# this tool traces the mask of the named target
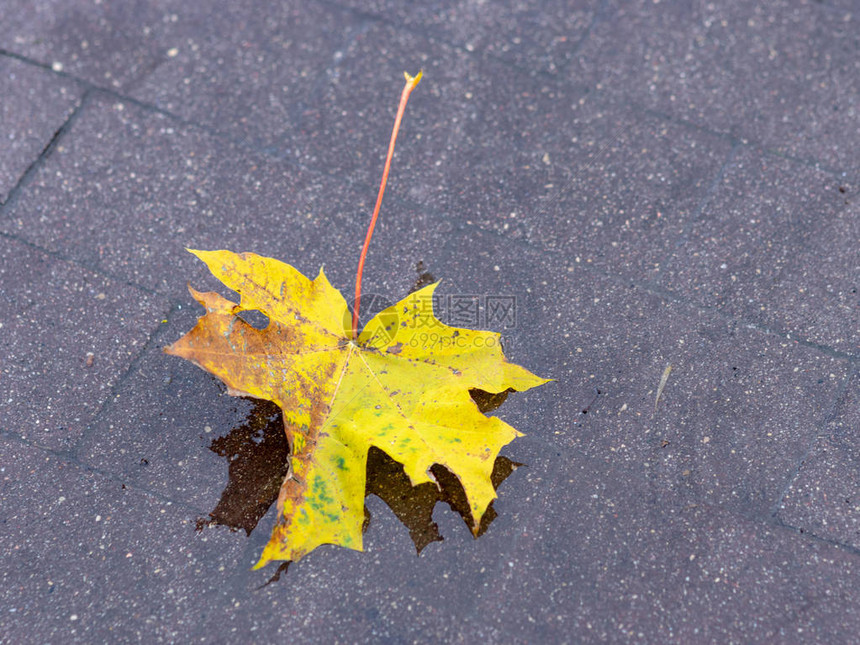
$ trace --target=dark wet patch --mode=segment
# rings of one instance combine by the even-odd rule
[[[505,401],[510,393],[516,391],[509,387],[508,389],[498,393],[492,393],[477,389],[471,389],[469,392],[471,397],[478,407],[481,412],[485,414],[493,411],[499,408]]]
[[[418,553],[431,543],[444,540],[432,518],[433,510],[437,502],[443,502],[460,515],[471,531],[472,523],[471,513],[464,490],[458,478],[441,465],[434,465],[431,470],[440,487],[428,482],[413,487],[402,465],[377,448],[371,448],[368,455],[366,495],[375,494],[384,502],[407,528]],[[500,455],[496,460],[491,478],[495,489],[520,465]],[[482,535],[497,516],[491,504],[483,516],[477,535]],[[370,525],[370,512],[365,508],[365,529]]]
[[[418,275],[415,282],[409,292],[411,294],[437,281],[433,274],[428,271],[427,270],[423,262],[419,260],[416,265],[416,271]]]
[[[273,402],[251,399],[253,406],[246,423],[213,440],[208,448],[228,460],[228,483],[210,517],[197,519],[197,529],[216,524],[251,533],[277,498],[282,483],[287,474],[289,452],[280,409]],[[472,517],[467,498],[458,478],[443,466],[434,465],[431,470],[440,486],[429,483],[413,486],[401,465],[379,449],[371,448],[368,455],[367,468],[366,495],[377,495],[407,528],[418,553],[431,543],[443,539],[431,515],[437,502],[443,502],[460,515],[471,531]],[[470,389],[470,395],[483,413],[498,409],[512,390],[496,393]],[[521,464],[501,456],[496,459],[491,477],[495,489]],[[497,516],[491,504],[483,516],[477,535],[482,535]],[[286,568],[283,563],[267,584],[278,580]],[[371,518],[366,507],[363,531],[367,531]]]
[[[230,431],[227,435],[214,439],[209,446],[210,450],[227,459],[229,463],[228,483],[218,503],[204,523],[225,525],[235,530],[242,529],[249,535],[277,498],[280,487],[287,473],[289,453],[280,410],[276,404],[266,401],[254,400],[254,406],[245,424]]]
[[[456,512],[462,516],[470,530],[472,525],[471,513],[465,492],[458,478],[442,466],[436,465],[431,469],[441,486],[441,501],[445,501]],[[500,455],[495,461],[491,477],[491,482],[496,490],[507,477],[523,464],[509,459]],[[478,538],[483,535],[498,515],[491,502],[481,519],[480,526],[475,534]]]
[[[436,524],[432,519],[432,513],[440,492],[432,482],[413,487],[401,464],[395,461],[384,452],[376,448],[371,448],[368,455],[366,495],[374,494],[381,498],[395,515],[407,527],[418,554],[430,543],[443,540]],[[365,507],[365,519],[363,531],[369,527],[371,520],[370,511]]]

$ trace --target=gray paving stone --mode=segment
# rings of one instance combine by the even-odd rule
[[[226,132],[276,154],[289,154],[302,105],[314,104],[318,87],[329,78],[328,71],[361,23],[349,13],[306,2],[273,3],[261,12],[257,4],[249,0],[222,4],[215,12],[209,3],[176,3],[178,19],[168,35],[159,40],[165,54],[151,73],[130,90],[133,96],[192,121]]]
[[[860,440],[857,432],[860,427],[860,374],[855,372],[831,419],[804,461],[779,507],[778,517],[791,526],[825,539],[860,549]]]
[[[330,281],[345,293],[352,293],[357,262],[375,194],[367,190],[357,191],[341,180],[245,152],[194,128],[183,128],[168,118],[127,104],[98,98],[86,108],[47,164],[36,173],[0,227],[33,243],[95,266],[132,282],[190,303],[186,285],[216,287],[202,263],[183,249],[192,248],[251,251],[285,260],[313,277],[324,264]],[[431,258],[449,226],[394,199],[386,200],[368,259],[365,292],[405,294],[415,278],[413,266],[418,260]]]
[[[3,412],[0,416],[0,430],[16,433],[37,444],[67,450],[78,438],[109,397],[111,391],[168,310],[166,302],[120,282],[112,280],[46,254],[15,240],[0,237],[0,294],[4,303],[0,315],[0,337],[4,358],[0,383],[0,400]]]
[[[518,239],[525,239],[638,280],[651,279],[658,273],[678,234],[693,215],[730,151],[729,141],[650,116],[605,96],[560,88],[514,75],[510,84],[491,84],[480,98],[485,110],[467,126],[467,139],[478,143],[463,152],[465,172],[452,179],[448,198],[438,207],[458,218]]]
[[[745,148],[733,158],[698,217],[692,218],[678,239],[660,277],[660,283],[675,292],[722,311],[843,352],[857,354],[860,350],[860,227],[858,185],[795,163]]]
[[[444,2],[442,6],[401,2],[394,0],[373,0],[369,2],[354,0],[341,0],[338,4],[350,6],[415,32],[423,32],[471,51],[500,58],[521,67],[552,73],[573,57],[581,40],[599,12],[601,3],[597,0],[585,0],[574,3],[553,0],[541,4],[539,8],[530,3],[517,0],[491,3],[477,3],[464,1]]]
[[[359,640],[383,637],[392,640],[482,638],[505,642],[633,640],[684,642],[699,640],[790,641],[805,633],[819,639],[846,640],[858,624],[852,612],[858,574],[854,557],[842,550],[806,538],[793,531],[747,520],[708,504],[696,504],[671,492],[656,495],[646,478],[634,476],[626,466],[584,456],[578,450],[556,450],[535,437],[541,430],[530,424],[528,437],[516,441],[504,452],[533,460],[505,482],[496,503],[500,514],[487,533],[475,542],[466,532],[460,519],[441,506],[434,516],[446,538],[415,557],[405,531],[380,503],[369,502],[373,515],[364,555],[328,548],[291,567],[286,581],[293,590],[307,589],[314,580],[313,594],[264,595],[257,606],[267,614],[312,616],[301,635],[316,638],[354,628]],[[521,399],[540,425],[541,410],[530,407],[530,393]],[[812,612],[808,604],[815,598],[823,599]],[[341,588],[337,576],[353,582]],[[278,633],[289,633],[290,627],[281,624]],[[265,534],[255,536],[261,545]]]
[[[123,88],[149,73],[166,55],[167,48],[162,46],[159,39],[167,37],[179,18],[179,2],[139,0],[128,2],[92,2],[85,0],[7,0],[4,4],[4,14],[0,26],[0,48],[32,59],[102,87]]]
[[[850,642],[860,623],[851,608],[857,601],[859,572],[855,555],[801,535],[793,531],[748,520],[711,505],[680,505],[669,496],[648,497],[648,480],[635,480],[625,469],[586,467],[575,459],[553,480],[543,482],[543,495],[521,514],[499,517],[517,523],[516,538],[508,540],[496,578],[480,596],[461,635],[516,642]]]
[[[100,419],[75,450],[81,462],[107,472],[121,474],[123,480],[194,507],[202,518],[213,509],[227,481],[227,470],[223,459],[207,448],[212,440],[245,423],[251,408],[248,400],[229,396],[218,381],[190,363],[164,354],[162,348],[192,328],[201,312],[196,305],[186,305],[172,315],[168,324],[161,329],[155,342],[118,391],[119,400]]]
[[[76,84],[37,67],[0,55],[0,96],[4,97],[0,111],[0,185],[0,204],[6,201],[10,190],[18,183],[26,170],[39,156],[79,102],[82,92]]]
[[[300,162],[373,186],[379,180],[379,161],[385,156],[399,85],[391,82],[414,59],[412,73],[423,64],[426,77],[412,95],[398,143],[390,190],[455,223],[464,221],[581,254],[585,259],[639,276],[656,270],[686,219],[692,216],[731,149],[728,140],[650,117],[606,97],[588,98],[583,90],[570,89],[488,62],[481,62],[416,35],[397,32],[388,26],[379,26],[358,37],[345,55],[340,69],[327,85],[316,109],[305,114],[297,148]],[[387,44],[382,58],[373,55],[380,41]],[[631,164],[630,148],[636,151],[636,165]],[[388,96],[387,105],[379,105],[379,96]]]
[[[530,405],[537,407],[542,435],[560,446],[614,464],[626,464],[633,474],[645,474],[655,494],[676,494],[691,502],[716,505],[752,516],[767,517],[814,438],[851,367],[850,362],[753,329],[718,315],[676,302],[668,302],[620,280],[605,279],[564,254],[541,253],[473,228],[451,243],[437,277],[445,277],[442,294],[511,294],[517,297],[517,328],[504,331],[512,359],[559,381],[529,393]],[[667,365],[672,367],[658,403],[657,391]],[[534,412],[524,412],[523,420],[533,418]]]
[[[647,106],[706,127],[757,141],[792,156],[817,160],[836,168],[857,170],[857,106],[860,102],[860,59],[856,10],[823,7],[817,2],[781,2],[758,5],[743,3],[658,3],[642,0],[631,3],[613,2],[610,16],[596,25],[583,46],[578,59],[566,72],[571,78],[609,88]]]
[[[222,528],[195,534],[194,516],[186,508],[125,485],[121,479],[107,477],[20,442],[0,436],[0,450],[4,456],[0,471],[0,514],[4,529],[0,537],[0,546],[6,555],[0,577],[0,601],[3,607],[3,636],[12,642],[52,641],[81,642],[142,640],[152,642],[176,640],[180,635],[211,638],[228,633],[238,624],[248,633],[237,589],[231,589],[228,580],[237,567],[248,567],[242,548],[244,540]],[[225,580],[222,587],[206,584],[214,578]],[[203,621],[207,620],[214,625],[207,637]]]

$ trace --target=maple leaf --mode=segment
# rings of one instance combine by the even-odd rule
[[[239,304],[214,293],[190,292],[207,310],[193,329],[164,351],[187,359],[224,381],[230,394],[271,400],[280,407],[290,449],[289,470],[278,495],[278,521],[257,565],[257,569],[272,560],[298,560],[319,545],[330,543],[361,551],[367,453],[373,445],[401,464],[413,485],[436,481],[430,467],[439,463],[455,475],[463,486],[476,534],[482,517],[496,493],[490,478],[498,451],[520,433],[500,419],[483,415],[470,396],[470,389],[498,393],[509,389],[523,391],[548,381],[505,359],[497,333],[450,327],[433,314],[433,293],[438,283],[429,285],[374,316],[356,338],[351,331],[346,300],[328,281],[322,270],[313,281],[288,264],[256,254],[221,251],[192,251],[221,282],[241,295]],[[238,315],[247,311],[260,311],[270,320],[264,329],[257,329]]]

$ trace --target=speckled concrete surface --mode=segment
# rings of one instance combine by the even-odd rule
[[[858,143],[860,7],[855,0],[758,4],[595,1],[409,4],[387,0],[287,2],[269,10],[250,2],[6,0],[0,8],[0,549],[0,642],[737,642],[853,642],[860,629],[860,221]],[[432,516],[444,538],[417,556],[408,531],[379,497],[366,498],[371,517],[364,553],[323,546],[268,585],[276,570],[250,571],[274,521],[271,507],[250,535],[203,521],[227,496],[230,455],[213,442],[259,420],[252,401],[230,397],[212,377],[160,350],[187,330],[200,312],[185,287],[219,287],[184,247],[246,249],[283,259],[312,275],[323,265],[333,284],[349,294],[404,69],[426,74],[410,103],[365,278],[365,290],[396,300],[426,271],[441,281],[441,306],[467,296],[481,303],[476,323],[502,331],[509,358],[556,381],[507,401],[496,413],[526,433],[502,453],[522,465],[500,485],[495,520],[477,541],[447,504],[438,504]],[[516,318],[489,319],[488,296],[516,297]]]
[[[130,284],[111,279],[5,236],[0,242],[0,281],[4,303],[1,315],[3,358],[0,398],[3,403],[3,429],[13,431],[27,440],[52,449],[68,449],[76,443],[84,430],[99,414],[115,386],[129,369],[131,363],[148,343],[158,320],[166,315],[169,307],[166,300],[146,293]]]
[[[37,67],[5,56],[0,61],[0,95],[3,99],[0,109],[0,138],[3,144],[3,154],[0,158],[0,204],[6,201],[12,188],[20,183],[27,170],[51,142],[79,101],[83,90],[76,84]]]

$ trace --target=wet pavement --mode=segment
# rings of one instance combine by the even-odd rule
[[[278,3],[267,10],[252,2],[1,0],[0,22],[0,642],[716,642],[852,642],[860,631],[860,117],[860,2],[844,0],[750,4],[603,0],[421,3],[331,1]],[[456,482],[444,480],[443,491],[408,490],[396,465],[379,453],[372,457],[364,553],[324,546],[286,570],[251,571],[275,519],[271,503],[285,449],[272,408],[230,395],[212,376],[160,350],[189,330],[201,311],[186,290],[220,287],[185,247],[256,252],[277,257],[314,276],[323,263],[331,283],[349,295],[403,76],[424,67],[426,77],[412,95],[365,274],[365,290],[391,302],[407,294],[424,272],[439,279],[443,320],[502,331],[508,358],[556,381],[510,398],[494,412],[526,434],[502,450],[493,519],[476,541],[460,517]]]

